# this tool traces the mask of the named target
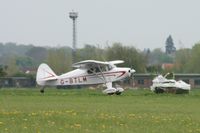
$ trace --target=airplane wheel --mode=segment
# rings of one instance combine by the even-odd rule
[[[114,94],[118,95],[121,95],[121,92],[117,92]]]
[[[164,93],[164,90],[158,87],[155,88],[155,93],[159,94],[160,93]]]
[[[108,95],[113,95],[115,93],[108,93]]]
[[[43,93],[44,93],[44,89],[41,89],[40,92]]]

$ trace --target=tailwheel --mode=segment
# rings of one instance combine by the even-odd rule
[[[43,86],[40,90],[41,93],[44,93],[44,88]]]

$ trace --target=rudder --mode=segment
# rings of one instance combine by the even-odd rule
[[[36,81],[38,85],[40,85],[44,86],[46,81],[55,80],[57,79],[57,76],[53,71],[47,64],[43,63],[38,67],[36,78]]]

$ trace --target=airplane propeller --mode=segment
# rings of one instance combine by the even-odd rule
[[[129,77],[132,77],[132,74],[137,71],[133,70],[135,69],[130,68],[129,73]]]

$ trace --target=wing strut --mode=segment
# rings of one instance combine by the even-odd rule
[[[97,65],[99,69],[105,83],[106,85],[107,82],[105,77],[101,69],[99,64]],[[101,77],[101,79],[102,79],[102,78]]]

